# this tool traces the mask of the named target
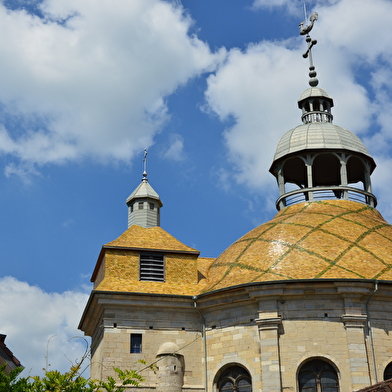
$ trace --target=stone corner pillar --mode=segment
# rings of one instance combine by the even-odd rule
[[[265,317],[255,320],[258,326],[259,335],[261,370],[262,390],[270,392],[281,392],[281,374],[280,361],[279,338],[279,328],[282,322],[281,316],[261,315]]]
[[[371,382],[369,374],[369,366],[365,340],[365,333],[364,329],[367,321],[367,316],[360,314],[349,314],[345,313],[341,318],[346,330],[346,334],[348,351],[350,372],[351,376],[352,390],[359,390],[371,385]]]

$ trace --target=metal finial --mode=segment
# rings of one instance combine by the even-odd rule
[[[143,177],[142,181],[148,181],[147,176],[147,169],[146,171],[147,163],[147,157],[148,153],[146,148],[144,149],[143,160]]]
[[[309,34],[313,27],[315,21],[318,20],[318,14],[315,12],[310,15],[310,24],[304,27],[305,21],[301,22],[299,26],[301,35],[306,35],[306,41],[308,45],[308,49],[303,55],[304,59],[305,58],[309,57],[310,64],[309,69],[309,78],[310,76],[309,84],[312,88],[318,85],[318,79],[316,78],[317,74],[314,67],[313,63],[312,52],[311,50],[314,45],[317,44],[317,40],[312,40]],[[305,20],[306,20],[306,9],[304,5]]]

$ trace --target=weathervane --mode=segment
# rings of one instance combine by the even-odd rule
[[[147,148],[144,149],[143,160],[143,177],[142,181],[148,182],[147,175],[147,169],[146,171],[147,163],[147,154],[148,156]]]
[[[312,88],[318,85],[318,79],[316,78],[317,72],[316,74],[315,68],[313,64],[312,52],[311,50],[314,45],[317,44],[317,40],[312,40],[309,34],[313,27],[314,23],[318,18],[317,12],[312,13],[310,17],[311,24],[304,26],[307,18],[306,13],[306,8],[304,3],[305,21],[300,23],[299,27],[300,29],[300,35],[306,35],[306,41],[308,45],[308,49],[303,55],[304,59],[305,58],[309,57],[310,64],[309,69],[309,78],[310,76],[309,84]]]

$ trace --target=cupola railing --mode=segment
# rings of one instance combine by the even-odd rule
[[[285,193],[278,198],[276,202],[276,208],[280,210],[288,206],[299,203],[309,201],[316,201],[336,199],[354,201],[369,205],[373,208],[377,206],[377,199],[372,193],[356,188],[348,186],[319,186],[315,187],[298,189]]]
[[[325,122],[332,123],[333,117],[331,113],[323,111],[316,111],[312,112],[306,112],[306,113],[302,115],[301,119],[304,124],[321,122]]]

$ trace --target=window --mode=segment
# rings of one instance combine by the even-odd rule
[[[164,255],[160,253],[140,253],[140,281],[151,281],[164,282]]]
[[[138,208],[139,210],[144,208],[144,202],[139,202],[138,204]]]
[[[131,212],[133,212],[134,208],[134,204],[135,203],[131,204],[130,211]]]
[[[385,367],[384,376],[384,380],[388,380],[392,378],[392,361],[391,364],[390,362],[386,368]]]
[[[154,210],[155,206],[154,203],[149,203],[150,209],[150,210]]]
[[[130,339],[130,353],[141,353],[142,351],[142,334],[131,334]]]
[[[332,366],[323,360],[316,359],[308,362],[304,364],[300,370],[298,377],[299,387],[299,392],[339,392],[338,376],[336,372]]]
[[[239,366],[231,366],[223,373],[218,382],[219,392],[252,392],[251,382],[251,378],[248,372],[243,368]]]

